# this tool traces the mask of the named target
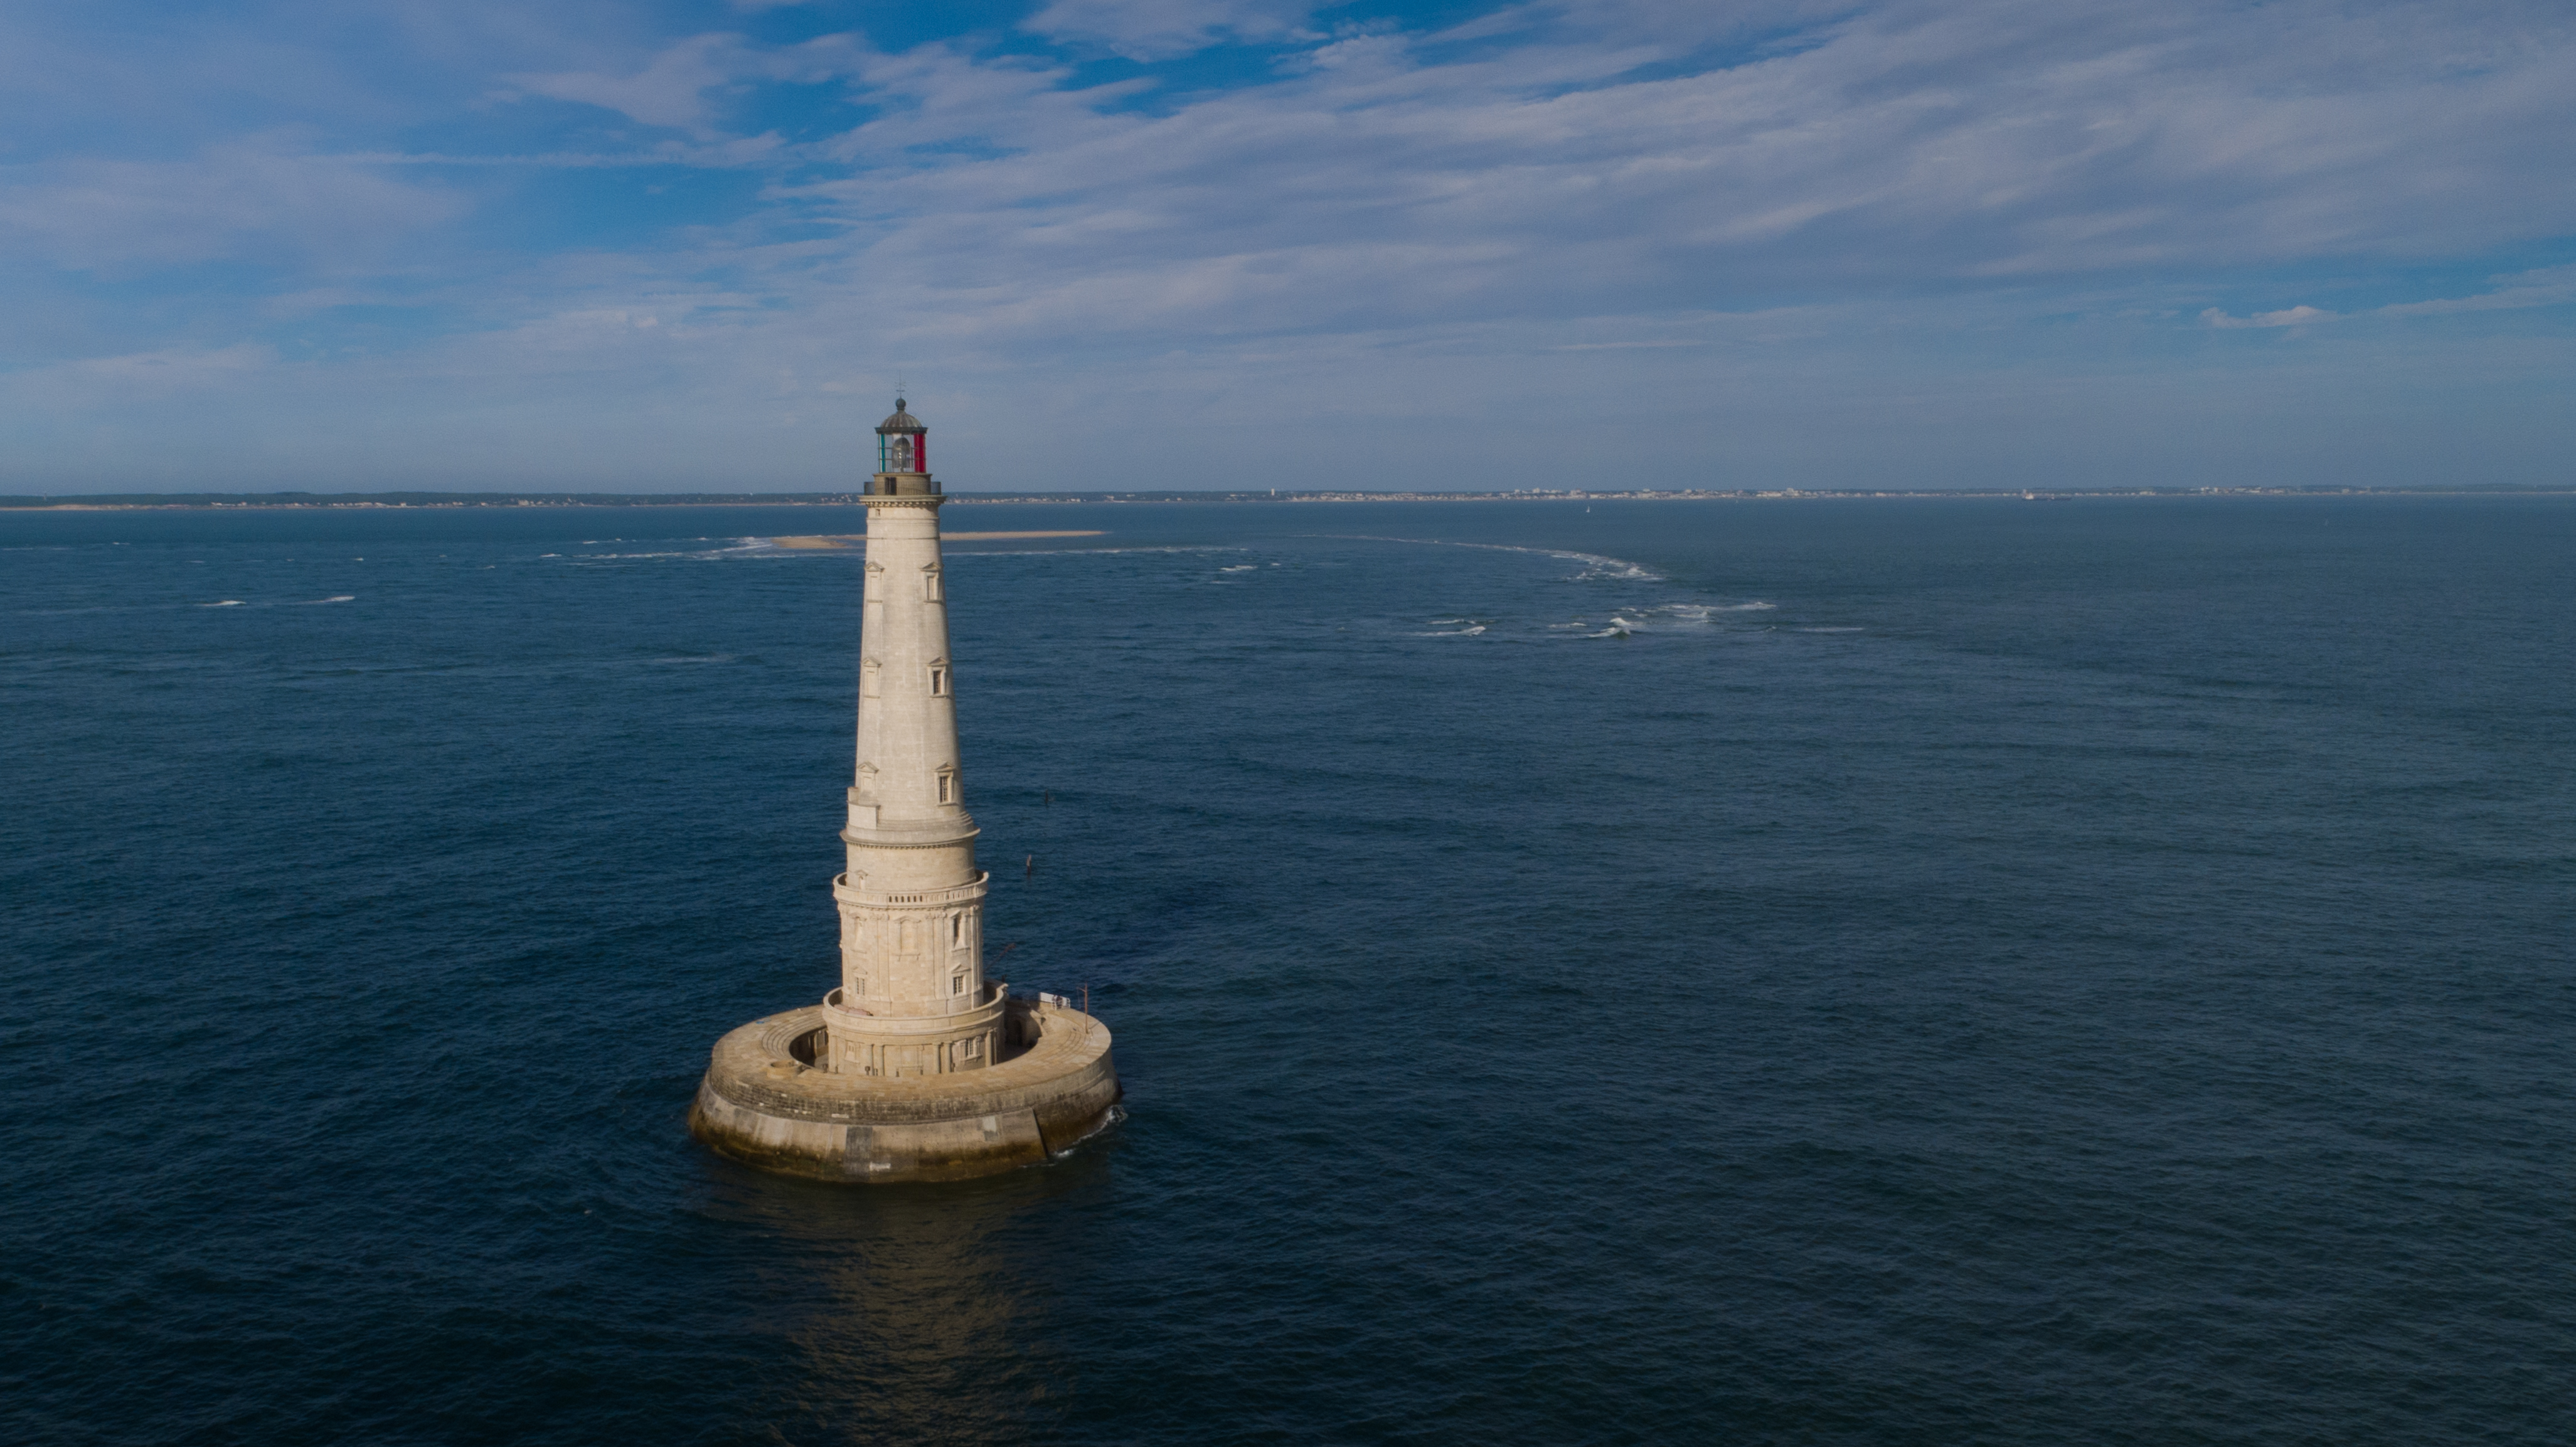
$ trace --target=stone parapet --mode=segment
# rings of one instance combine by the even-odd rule
[[[826,1047],[811,1063],[834,1072],[868,1076],[936,1075],[989,1069],[1007,1050],[1005,1023],[1006,999],[1000,986],[992,986],[965,1007],[949,1013],[923,1016],[883,1016],[845,1002],[843,989],[833,989],[818,1009],[826,1027]]]

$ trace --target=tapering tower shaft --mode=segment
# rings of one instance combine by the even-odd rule
[[[925,1075],[984,1068],[1004,1046],[1002,989],[984,980],[982,916],[988,878],[974,864],[975,824],[964,808],[938,519],[942,497],[928,473],[899,471],[876,474],[864,498],[868,510],[855,779],[848,793],[847,870],[834,884],[842,922],[842,983],[824,1002],[829,1070],[854,1074]],[[903,459],[920,456],[919,426],[899,404],[887,426],[908,442]]]

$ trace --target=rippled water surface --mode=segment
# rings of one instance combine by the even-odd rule
[[[1000,976],[1090,996],[1117,1036],[1129,1118],[1051,1166],[963,1186],[861,1190],[770,1180],[707,1156],[683,1128],[707,1046],[735,1023],[817,999],[832,982],[840,794],[850,770],[859,555],[773,549],[764,534],[857,531],[855,512],[772,508],[0,516],[0,1110],[0,1439],[48,1443],[2404,1443],[2576,1441],[2576,784],[2576,500],[2540,498],[952,507],[952,529],[1105,528],[1103,538],[955,545],[949,575],[970,803],[982,824]]]

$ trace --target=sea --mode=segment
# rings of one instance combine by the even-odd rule
[[[861,553],[776,547],[770,536],[860,532],[858,509],[724,506],[0,513],[0,1439],[15,1444],[2566,1444],[2576,1425],[2576,496],[2133,497],[950,505],[951,530],[1097,532],[949,546],[966,801],[981,825],[993,975],[1087,1002],[1115,1034],[1122,1118],[1044,1166],[965,1184],[859,1189],[772,1178],[708,1154],[684,1124],[710,1045],[738,1023],[814,1002],[836,981],[833,877],[852,748]]]

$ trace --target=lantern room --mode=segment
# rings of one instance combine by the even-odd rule
[[[908,412],[906,401],[900,396],[895,403],[896,410],[876,428],[879,439],[879,473],[927,473],[926,446],[926,426]]]

